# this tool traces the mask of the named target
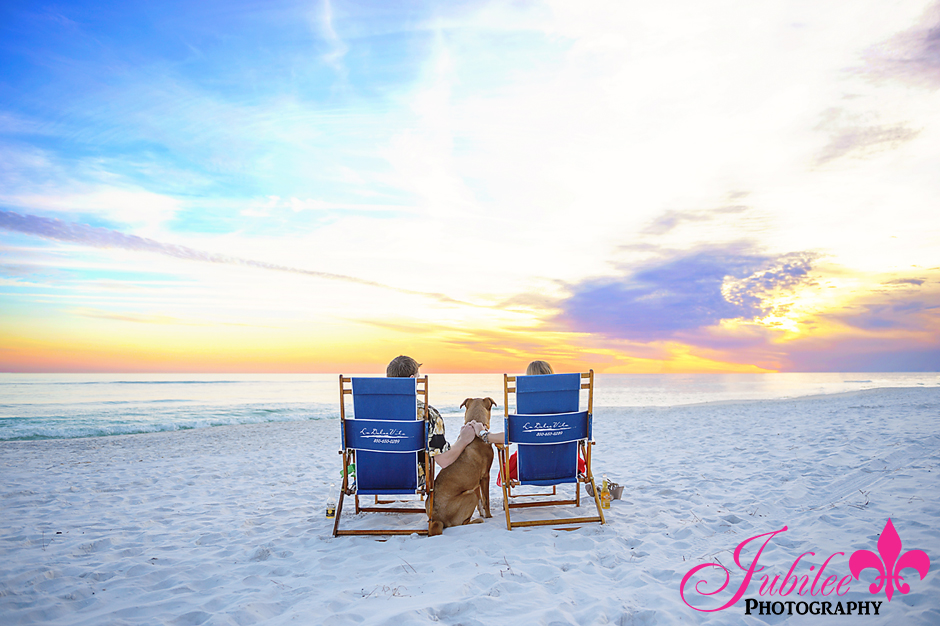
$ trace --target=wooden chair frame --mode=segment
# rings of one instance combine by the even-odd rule
[[[590,523],[597,522],[604,524],[605,520],[598,492],[593,475],[591,461],[591,452],[595,443],[592,439],[578,441],[578,450],[586,465],[585,472],[579,476],[575,484],[575,499],[562,499],[521,502],[513,502],[512,498],[523,497],[558,497],[557,486],[552,486],[552,493],[520,494],[512,492],[512,488],[521,486],[519,479],[509,479],[509,459],[511,455],[509,447],[501,442],[496,443],[501,472],[507,530],[519,527]],[[511,521],[511,509],[544,506],[553,506],[570,505],[581,506],[580,487],[582,482],[591,485],[598,516],[593,516],[551,520]],[[589,417],[593,415],[593,401],[594,373],[592,369],[581,374],[580,390],[588,390],[587,410]],[[504,415],[507,419],[510,414],[510,395],[516,392],[516,376],[504,375]]]
[[[374,495],[374,503],[370,506],[364,506],[360,503],[359,494],[349,483],[349,478],[346,471],[350,464],[355,462],[356,450],[345,448],[347,421],[345,403],[346,395],[352,395],[352,378],[339,375],[340,393],[340,416],[343,447],[339,452],[343,459],[343,478],[333,526],[333,536],[400,535],[418,534],[425,535],[429,534],[430,518],[426,529],[379,529],[357,530],[340,530],[340,520],[345,495],[354,496],[355,513],[365,512],[388,513],[418,513],[427,514],[427,509],[423,508],[397,506],[391,507],[378,505],[394,504],[397,500],[380,500],[378,495]],[[424,455],[425,485],[416,492],[422,502],[426,495],[433,506],[434,462],[427,447],[431,432],[427,432]],[[417,397],[423,397],[424,409],[423,417],[427,430],[428,390],[428,379],[426,375],[416,379]]]

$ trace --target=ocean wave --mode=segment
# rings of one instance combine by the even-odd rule
[[[136,405],[88,404],[77,406],[58,405],[40,406],[35,405],[22,407],[23,411],[15,416],[5,416],[0,422],[0,441],[79,438],[159,432],[245,424],[333,419],[338,419],[338,406],[322,403],[243,404],[238,405],[224,404],[175,406],[157,405],[141,402]]]
[[[190,398],[175,398],[169,399],[114,400],[89,400],[85,401],[72,399],[53,402],[26,402],[19,404],[0,404],[0,411],[11,411],[28,409],[33,412],[42,411],[50,411],[54,407],[68,407],[82,411],[89,411],[99,407],[113,411],[121,407],[141,406],[146,407],[152,405],[162,406],[177,405],[200,406],[199,400]]]
[[[197,380],[173,380],[157,381],[151,380],[147,381],[143,380],[139,381],[62,381],[49,380],[45,381],[0,381],[0,386],[22,386],[31,385],[54,386],[86,386],[99,385],[103,386],[112,385],[156,385],[195,384],[204,385],[237,384],[266,383],[270,381],[255,381],[249,380],[239,381],[235,380],[231,381]],[[280,382],[277,384],[284,384],[284,382]]]
[[[223,417],[219,416],[169,422],[83,424],[37,424],[0,428],[0,441],[20,441],[101,437],[192,430],[196,429],[250,424],[309,421],[317,421],[325,419],[338,419],[338,415],[334,417],[306,415],[280,415],[276,417],[255,416]]]

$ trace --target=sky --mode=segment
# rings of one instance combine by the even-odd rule
[[[940,1],[859,1],[851,3],[722,1],[602,2],[302,2],[215,0],[196,2],[10,2],[0,5],[0,372],[382,372],[390,358],[405,353],[424,363],[423,372],[520,372],[531,359],[548,360],[558,372],[592,369],[602,373],[940,371]]]

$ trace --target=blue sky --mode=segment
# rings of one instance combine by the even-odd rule
[[[378,368],[391,352],[412,353],[442,371],[497,371],[540,356],[571,368],[592,366],[601,371],[927,370],[940,368],[940,224],[935,205],[940,193],[940,2],[858,2],[850,8],[817,4],[553,2],[436,3],[269,2],[131,3],[4,3],[0,13],[0,362],[5,371],[86,369],[325,371]]]

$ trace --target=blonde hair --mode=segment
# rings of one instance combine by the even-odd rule
[[[553,368],[547,361],[537,360],[532,362],[527,366],[526,375],[539,375],[554,374]]]
[[[412,377],[418,375],[421,364],[412,358],[404,355],[401,355],[392,360],[387,367],[387,377]]]

